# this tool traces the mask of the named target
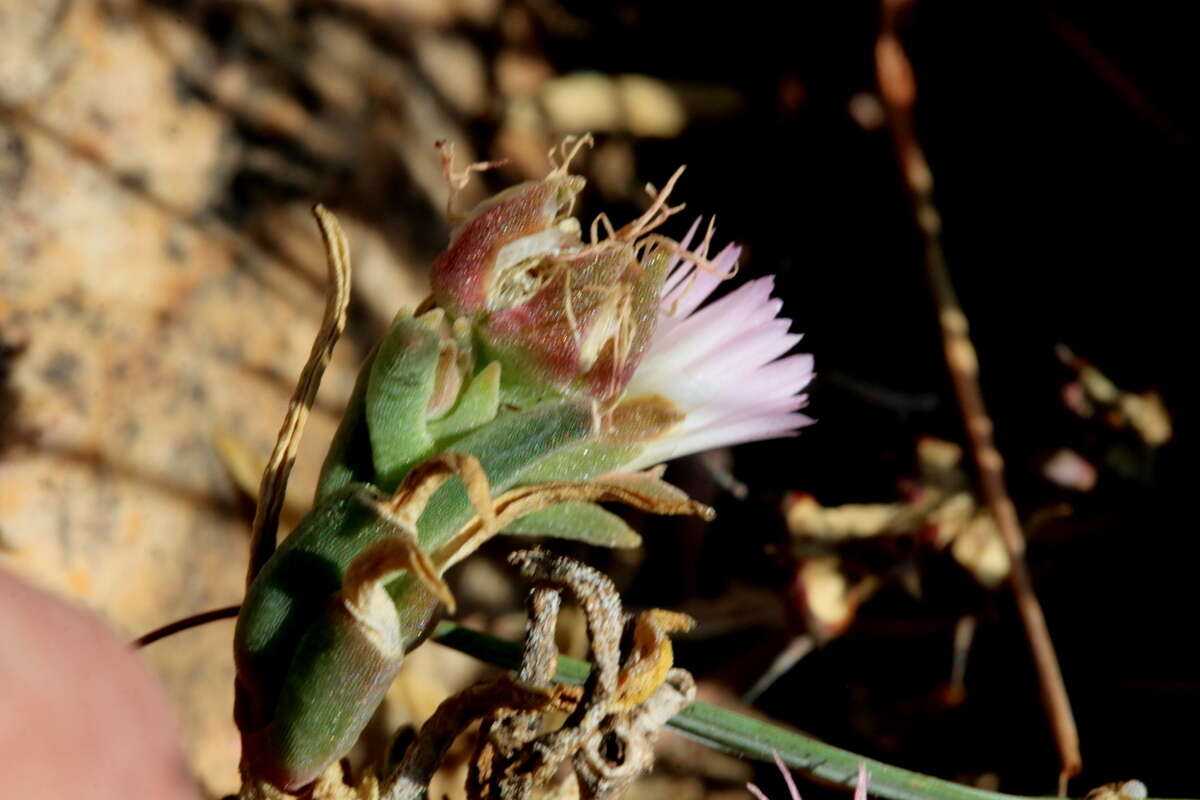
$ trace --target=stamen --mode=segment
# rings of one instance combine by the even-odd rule
[[[603,225],[607,233],[607,238],[611,239],[616,235],[612,224],[606,213],[601,212],[593,221],[590,232],[590,244],[594,245],[599,243],[597,225]]]
[[[697,249],[691,250],[683,247],[667,237],[656,234],[650,235],[656,243],[670,250],[684,261],[675,269],[688,271],[681,285],[672,289],[673,300],[662,310],[667,317],[676,316],[679,301],[690,291],[700,271],[707,272],[723,281],[731,279],[738,274],[739,266],[736,262],[727,273],[723,273],[706,255],[715,231],[715,218],[711,218],[704,237]]]
[[[572,337],[574,343],[577,351],[581,349],[581,335],[577,319],[574,313],[571,285],[573,271],[566,267],[564,275],[564,310]]]
[[[671,208],[666,202],[680,177],[686,169],[686,165],[681,165],[667,182],[662,191],[657,191],[652,184],[646,184],[646,190],[653,201],[650,207],[639,218],[622,230],[622,234],[627,238],[632,239],[661,225],[671,216],[684,209],[685,203]]]
[[[547,177],[565,177],[571,163],[584,146],[593,147],[594,143],[593,136],[589,133],[579,137],[571,135],[565,137],[559,144],[548,151],[547,156],[552,168]]]
[[[576,257],[591,256],[598,252],[625,245],[636,240],[661,226],[672,216],[685,209],[686,205],[669,206],[666,202],[686,167],[680,166],[661,191],[655,189],[652,184],[647,184],[647,191],[653,199],[651,206],[636,219],[622,227],[614,231],[606,215],[600,214],[592,224],[591,242],[576,253]],[[608,238],[598,241],[597,232],[597,225],[604,225],[608,233]]]
[[[446,140],[437,140],[436,145],[440,154],[443,173],[450,189],[446,207],[446,213],[448,218],[453,221],[461,217],[453,209],[454,202],[457,196],[466,186],[470,181],[472,173],[481,172],[506,165],[509,159],[471,163],[461,171],[455,171],[453,164],[454,158],[454,144]]]

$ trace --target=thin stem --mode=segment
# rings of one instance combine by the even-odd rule
[[[801,660],[812,652],[816,645],[815,638],[805,633],[792,638],[784,648],[774,659],[762,676],[745,692],[742,698],[743,702],[752,704],[778,680],[793,668]]]
[[[136,649],[141,648],[179,632],[220,620],[236,617],[240,611],[241,605],[233,605],[190,616],[165,625],[141,636],[132,642],[132,646]]]
[[[1011,562],[1008,582],[1016,602],[1037,671],[1042,698],[1053,730],[1061,765],[1059,785],[1060,794],[1064,794],[1066,780],[1082,771],[1078,734],[1057,656],[1024,559],[1024,538],[1014,506],[1006,490],[1002,458],[994,443],[992,422],[987,413],[978,377],[978,363],[966,319],[951,283],[940,236],[942,220],[933,200],[933,177],[916,136],[912,110],[917,92],[912,68],[899,40],[899,18],[913,0],[881,0],[881,27],[875,50],[877,77],[897,155],[924,244],[926,274],[939,317],[944,354],[966,430],[984,501],[995,521]]]
[[[862,756],[698,700],[675,716],[667,725],[675,732],[718,750],[767,762],[777,753],[789,767],[817,779],[853,789],[857,782],[859,764],[865,764],[870,774],[870,794],[890,800],[1030,800],[1026,797],[983,790],[913,772]],[[519,643],[503,640],[444,621],[438,627],[432,639],[441,644],[497,666],[512,670],[520,668],[523,647]],[[556,682],[582,685],[589,674],[591,664],[559,655]]]
[[[948,702],[957,705],[962,703],[966,695],[965,681],[968,660],[977,625],[977,618],[973,615],[968,614],[961,617],[956,624],[955,629],[950,677],[947,688],[947,694]]]

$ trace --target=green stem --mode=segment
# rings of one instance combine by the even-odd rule
[[[921,774],[863,757],[859,755],[707,703],[696,701],[667,723],[674,731],[711,747],[741,756],[770,761],[774,751],[790,767],[817,779],[852,788],[856,785],[859,764],[865,763],[870,775],[870,794],[890,800],[1031,800],[1026,797],[983,790]],[[441,622],[433,638],[441,644],[497,666],[512,670],[520,668],[522,645],[462,627],[452,622]],[[591,664],[561,656],[556,681],[582,685],[590,670]]]

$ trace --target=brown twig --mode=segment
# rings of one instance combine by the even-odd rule
[[[1014,505],[1006,492],[1002,457],[994,445],[992,423],[987,413],[978,379],[978,364],[967,321],[952,286],[940,238],[941,219],[933,200],[933,179],[916,136],[912,111],[917,90],[911,67],[897,34],[902,16],[914,0],[881,0],[881,26],[875,49],[877,79],[897,155],[923,241],[926,272],[939,317],[944,353],[979,477],[981,493],[994,518],[1012,562],[1009,581],[1032,652],[1045,705],[1057,745],[1061,765],[1059,793],[1064,794],[1067,780],[1082,770],[1077,731],[1059,664],[1024,558],[1024,539]]]

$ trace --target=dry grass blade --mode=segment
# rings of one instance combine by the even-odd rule
[[[312,209],[325,245],[330,282],[326,294],[326,307],[321,326],[290,402],[284,422],[261,480],[251,536],[250,555],[247,579],[248,586],[275,550],[278,524],[288,480],[306,421],[334,347],[346,324],[346,312],[350,297],[351,271],[348,241],[335,216],[319,204]]]

